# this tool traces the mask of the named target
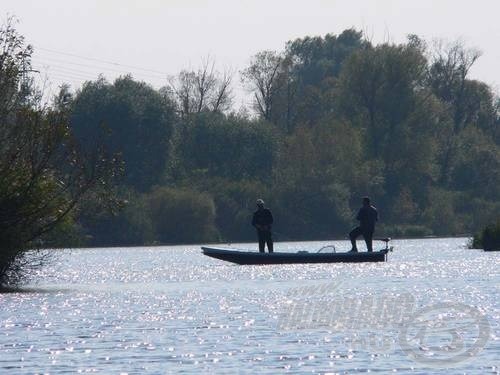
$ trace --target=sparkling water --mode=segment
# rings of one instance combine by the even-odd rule
[[[53,262],[34,276],[29,285],[17,292],[0,294],[0,374],[69,373],[135,374],[152,373],[274,373],[284,371],[295,373],[447,373],[499,374],[500,358],[499,253],[466,249],[467,238],[453,239],[393,240],[394,251],[385,263],[325,264],[240,266],[202,256],[199,246],[180,246],[57,250]],[[276,243],[275,251],[314,251],[333,242]],[[347,241],[335,241],[336,251],[345,251],[350,247]],[[231,247],[257,249],[256,244],[238,244]]]

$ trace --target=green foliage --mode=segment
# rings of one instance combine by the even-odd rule
[[[161,243],[184,243],[217,241],[217,230],[214,224],[215,218],[215,206],[212,197],[205,193],[190,189],[175,189],[164,187],[154,189],[144,197],[147,206],[150,213],[157,240]]]
[[[319,86],[326,78],[339,75],[343,62],[347,58],[355,51],[369,44],[363,40],[362,33],[353,29],[348,29],[338,35],[328,34],[323,37],[307,37],[288,42],[286,46],[286,55],[297,62],[295,66],[296,75],[300,78],[301,84],[305,86]]]
[[[209,192],[214,198],[214,202],[216,206],[216,215],[215,222],[220,234],[220,239],[226,241],[232,241],[253,240],[255,233],[254,228],[250,226],[253,211],[255,210],[255,197],[260,197],[266,199],[271,195],[267,186],[257,180],[240,180],[236,181],[232,180],[217,178],[211,178],[204,183],[200,188]]]
[[[39,93],[33,85],[33,80],[30,76],[32,50],[17,33],[10,20],[0,30],[0,118],[0,207],[0,287],[19,283],[35,269],[41,266],[48,259],[45,252],[29,250],[43,247],[75,245],[78,238],[78,227],[74,225],[73,213],[83,197],[98,186],[105,190],[114,178],[119,165],[118,161],[107,154],[96,144],[95,153],[81,153],[68,125],[67,112],[61,108],[46,108],[41,105]]]
[[[121,154],[126,167],[124,175],[126,185],[131,186],[140,191],[145,191],[162,180],[167,161],[169,144],[175,120],[174,105],[169,99],[145,83],[134,81],[129,75],[117,79],[112,85],[102,78],[92,82],[86,82],[76,95],[71,105],[71,126],[78,138],[87,148],[92,149],[98,140],[103,142],[108,152]]]
[[[236,179],[255,178],[263,180],[269,180],[272,173],[273,164],[278,150],[278,141],[277,132],[264,121],[252,121],[234,116],[227,117],[218,113],[204,113],[192,117],[180,124],[175,144],[175,152],[182,170],[173,172],[178,175],[191,176],[198,175]]]
[[[274,226],[277,240],[327,238],[348,233],[361,196],[370,195],[380,212],[379,231],[392,236],[421,236],[471,233],[496,220],[500,209],[500,100],[485,83],[469,79],[468,72],[480,55],[457,42],[431,51],[421,38],[411,34],[406,43],[373,45],[358,31],[350,29],[336,35],[303,38],[288,42],[284,51],[263,51],[256,54],[241,75],[254,97],[254,115],[231,113],[231,74],[220,74],[208,60],[198,71],[183,70],[167,87],[157,90],[126,75],[109,84],[103,79],[86,83],[75,95],[63,86],[50,111],[34,111],[37,96],[28,81],[22,81],[20,53],[5,60],[3,71],[10,77],[0,95],[5,102],[17,102],[16,116],[2,118],[4,129],[10,129],[0,159],[16,168],[1,170],[0,197],[17,210],[40,209],[39,201],[47,199],[46,214],[78,202],[75,214],[66,214],[51,228],[53,237],[37,236],[48,244],[64,243],[83,235],[89,245],[132,245],[161,243],[252,240],[256,236],[250,222],[256,198],[265,199],[277,220]],[[78,188],[95,169],[82,167],[96,165],[100,177],[109,163],[120,164],[111,154],[120,153],[124,163],[124,178],[116,190],[100,184],[76,199]],[[32,176],[31,158],[8,159],[19,144],[26,146],[20,154],[51,155],[48,150],[58,150],[58,158],[49,158],[43,173],[37,174],[26,195],[16,195]],[[18,228],[10,235],[6,229],[4,242],[17,241]],[[72,131],[84,145],[80,154]],[[95,149],[100,139],[109,150]],[[59,182],[77,181],[64,189]],[[123,203],[118,211],[116,196]]]
[[[428,200],[425,208],[423,212],[424,221],[429,227],[433,228],[433,234],[442,236],[447,235],[460,235],[466,233],[467,225],[467,216],[462,213],[458,210],[457,203],[460,199],[460,194],[442,189],[430,189],[427,196]]]
[[[142,199],[140,195],[129,189],[122,188],[113,193],[120,199],[121,204],[119,208],[115,205],[109,206],[102,205],[96,198],[96,194],[90,194],[81,205],[78,215],[78,219],[85,231],[87,246],[113,246],[117,244],[137,245],[150,244],[155,243],[155,235],[149,212],[148,207]]]
[[[86,84],[72,103],[73,119],[83,116],[90,139],[101,136],[103,129],[112,129],[109,139],[115,149],[123,152],[131,197],[123,211],[113,215],[103,214],[105,220],[94,225],[82,215],[81,222],[96,243],[142,243],[184,241],[194,242],[198,235],[191,229],[179,239],[157,225],[168,210],[178,211],[178,206],[165,208],[160,215],[148,202],[158,195],[181,201],[188,191],[205,192],[215,206],[214,227],[203,238],[218,238],[232,241],[253,239],[254,234],[249,222],[257,196],[265,198],[277,218],[275,227],[283,239],[311,239],[345,234],[354,223],[353,216],[361,196],[370,195],[381,212],[382,228],[389,235],[407,236],[461,234],[474,231],[493,217],[498,209],[500,179],[499,148],[500,101],[486,84],[468,79],[468,71],[477,58],[477,53],[457,43],[430,51],[424,40],[411,34],[406,43],[372,45],[356,30],[347,30],[338,35],[329,34],[323,37],[307,37],[288,42],[283,52],[263,51],[256,54],[242,74],[245,84],[252,90],[256,117],[228,114],[229,106],[213,107],[213,99],[221,92],[224,104],[230,103],[230,76],[220,76],[208,62],[197,71],[182,71],[168,88],[157,92],[127,77],[111,85],[103,80]],[[152,129],[149,133],[158,146],[150,148],[129,143],[148,136],[137,131],[145,128]],[[160,97],[164,100],[165,126],[160,127]],[[180,117],[170,117],[172,104],[172,97]],[[146,125],[143,120],[147,113],[152,121]],[[134,100],[140,92],[146,100]]]
[[[473,248],[482,248],[485,250],[490,251],[494,250],[499,251],[500,249],[500,220],[497,220],[495,224],[488,225],[480,233],[475,235],[473,238],[471,246]]]
[[[469,127],[462,132],[459,142],[459,151],[454,162],[454,167],[451,176],[451,183],[458,189],[465,191],[473,191],[477,195],[484,198],[500,196],[500,156],[500,148],[493,142],[491,138],[485,135],[482,130],[473,127]]]

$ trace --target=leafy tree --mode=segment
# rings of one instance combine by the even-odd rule
[[[118,78],[112,85],[102,78],[92,82],[86,82],[76,94],[72,103],[71,126],[78,138],[87,148],[91,148],[97,140],[101,140],[110,152],[121,154],[125,164],[124,183],[141,191],[145,191],[162,180],[166,166],[170,139],[175,121],[174,105],[169,98],[161,94],[145,83],[134,81],[130,76]]]
[[[57,109],[45,108],[40,104],[40,96],[34,88],[30,74],[32,48],[25,45],[24,40],[15,30],[12,19],[0,29],[0,137],[1,141],[0,152],[0,238],[0,287],[19,283],[34,269],[43,264],[47,253],[35,250],[56,243],[51,234],[72,227],[73,212],[84,197],[98,186],[105,187],[112,181],[118,168],[118,162],[99,147],[91,154],[81,151],[69,128],[66,113]]]
[[[382,156],[388,141],[413,112],[423,80],[426,66],[425,57],[421,55],[420,51],[408,45],[382,45],[371,48],[367,48],[354,53],[345,64],[340,79],[339,97],[340,109],[347,118],[351,118],[362,126],[367,132],[370,156],[377,158]]]
[[[480,130],[476,128],[467,128],[462,134],[459,147],[460,151],[454,163],[455,165],[451,178],[452,186],[461,191],[468,191],[473,192],[478,197],[483,197],[488,199],[500,197],[500,148],[488,137]]]
[[[284,60],[283,56],[273,51],[263,51],[256,54],[252,59],[249,67],[242,71],[242,76],[243,82],[247,84],[254,93],[254,108],[262,118],[269,121],[272,117],[274,110],[274,99],[276,94],[281,87],[281,83],[278,78],[282,68]]]
[[[284,219],[293,236],[309,236],[313,233],[327,236],[332,233],[339,233],[347,229],[351,214],[349,207],[350,193],[348,186],[355,186],[357,182],[356,166],[359,162],[362,155],[360,137],[356,130],[343,123],[326,120],[313,128],[298,128],[292,136],[288,137],[282,152],[276,168],[273,195],[279,201],[278,212]]]
[[[184,172],[175,171],[172,173],[188,176],[222,177],[237,180],[251,177],[265,180],[271,177],[273,164],[279,145],[276,132],[263,121],[253,121],[234,116],[227,117],[221,114],[206,113],[193,116],[181,124],[176,137],[175,151]]]
[[[440,182],[444,184],[448,182],[453,169],[459,141],[460,133],[476,115],[479,108],[477,104],[481,89],[473,82],[468,79],[470,70],[480,56],[480,52],[474,49],[466,48],[462,42],[457,41],[449,44],[437,43],[430,57],[431,61],[428,74],[427,83],[432,91],[447,107],[451,125],[447,129],[441,142],[440,169]]]
[[[455,235],[464,233],[464,221],[459,216],[456,208],[458,195],[455,193],[441,189],[431,188],[427,195],[428,199],[427,203],[423,212],[424,219],[429,225],[432,228],[435,235]]]
[[[287,111],[292,113],[291,122],[288,127],[294,128],[301,125],[312,125],[320,121],[323,116],[332,113],[332,102],[337,83],[343,64],[350,55],[356,51],[368,47],[369,43],[364,40],[361,32],[349,28],[338,35],[328,34],[323,37],[307,37],[288,42],[286,46],[286,60],[291,62],[289,70],[292,77],[288,79],[292,84],[294,94],[291,98],[292,103],[288,105],[292,108]]]
[[[332,107],[331,99],[338,75],[346,58],[356,50],[364,47],[369,44],[363,40],[361,33],[351,29],[343,32],[339,35],[328,34],[324,37],[307,37],[288,42],[284,53],[279,53],[272,51],[263,51],[254,56],[249,67],[242,72],[243,78],[253,92],[255,98],[254,107],[259,115],[286,132],[291,133],[297,126],[314,124],[326,114],[330,114]]]

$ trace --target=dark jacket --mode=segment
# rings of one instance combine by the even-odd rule
[[[363,230],[372,231],[374,230],[375,224],[378,220],[378,213],[375,207],[371,206],[363,206],[359,211],[357,215],[356,219],[360,221],[360,226]]]
[[[270,210],[266,208],[265,208],[257,210],[253,215],[252,224],[252,225],[256,227],[258,230],[270,230],[273,223],[273,218],[272,214]]]

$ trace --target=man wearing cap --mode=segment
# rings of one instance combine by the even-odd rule
[[[352,230],[349,234],[352,246],[351,252],[357,252],[356,238],[363,234],[365,240],[368,252],[373,252],[372,243],[372,239],[375,227],[375,224],[378,220],[378,213],[375,207],[372,206],[368,197],[364,197],[362,202],[363,205],[360,209],[356,217],[357,220],[360,221],[360,225]]]
[[[272,236],[271,227],[273,223],[273,217],[271,211],[267,208],[264,207],[264,202],[262,199],[258,199],[256,203],[257,205],[257,211],[253,215],[252,224],[257,230],[258,239],[259,243],[259,251],[263,253],[265,250],[265,244],[267,243],[269,253],[273,253],[273,243]]]

